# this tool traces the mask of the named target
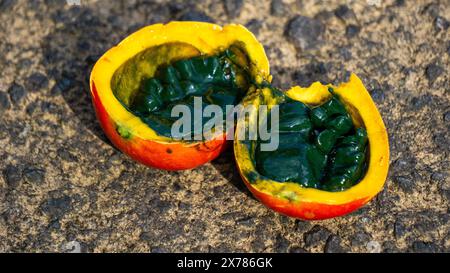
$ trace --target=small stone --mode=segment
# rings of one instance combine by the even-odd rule
[[[72,209],[72,201],[70,197],[66,195],[65,195],[61,197],[51,198],[44,202],[40,207],[43,212],[53,218],[60,218],[66,214],[66,213]]]
[[[431,176],[432,183],[433,182],[441,182],[445,180],[447,176],[445,173],[439,172],[433,172]]]
[[[55,221],[51,221],[48,226],[48,229],[51,230],[59,230],[61,228],[61,224],[59,220],[53,220]]]
[[[0,11],[6,11],[6,10],[11,8],[16,4],[16,0],[0,0]]]
[[[303,233],[311,226],[310,222],[307,221],[297,220],[295,222],[295,228],[296,232]]]
[[[441,188],[440,193],[444,198],[445,198],[450,201],[450,190],[442,189]]]
[[[79,242],[74,240],[75,241],[71,241],[63,245],[62,250],[65,253],[80,253],[82,252],[82,248],[80,243]]]
[[[421,14],[427,15],[434,18],[438,16],[439,16],[439,12],[440,8],[438,3],[437,2],[433,2],[427,5],[421,10]]]
[[[167,253],[167,250],[163,248],[159,247],[152,247],[151,249],[151,253]]]
[[[26,108],[26,112],[28,115],[32,115],[35,111],[38,105],[38,102],[36,101],[32,101],[34,102],[29,103]]]
[[[438,248],[434,243],[430,243],[421,241],[415,241],[412,246],[412,250],[415,252],[420,253],[434,253],[438,252]]]
[[[341,245],[341,238],[337,235],[331,235],[327,240],[325,246],[324,252],[327,253],[341,253],[345,252],[345,251]]]
[[[68,90],[73,86],[74,82],[74,81],[69,78],[65,77],[64,77],[59,80],[58,80],[56,84],[60,91],[63,92],[67,91]]]
[[[423,234],[429,233],[435,231],[439,226],[438,222],[433,219],[427,218],[429,217],[436,216],[433,214],[429,214],[428,217],[421,218],[420,220],[415,222],[412,227],[412,229]]]
[[[181,16],[177,19],[180,21],[193,21],[208,22],[213,23],[214,21],[213,19],[203,12],[199,11],[191,11],[189,10],[181,14]]]
[[[227,13],[229,17],[234,18],[238,17],[240,15],[243,5],[243,0],[223,0],[225,10]]]
[[[149,202],[149,205],[155,209],[158,213],[162,214],[168,211],[171,207],[171,202],[159,199],[160,198],[155,198]]]
[[[398,253],[400,252],[393,241],[387,241],[383,243],[383,250],[381,250],[385,253]]]
[[[377,88],[372,90],[371,91],[370,93],[372,97],[377,103],[381,103],[385,100],[385,96],[383,90],[381,88]]]
[[[368,252],[371,253],[380,253],[381,251],[381,246],[379,242],[375,241],[369,241],[366,246]]]
[[[335,16],[344,21],[351,19],[354,19],[356,16],[353,11],[354,10],[350,9],[347,5],[340,5],[334,12]]]
[[[251,227],[252,226],[255,224],[255,219],[252,217],[242,217],[244,218],[237,219],[236,222],[237,225],[242,225]]]
[[[260,252],[264,250],[266,248],[265,244],[263,240],[259,238],[253,240],[250,244],[252,248],[252,251],[256,252]]]
[[[325,242],[330,235],[330,231],[327,229],[317,225],[315,225],[311,230],[304,234],[304,236],[305,246],[308,247],[317,245],[321,242]]]
[[[150,241],[154,238],[152,238],[152,233],[144,231],[145,232],[141,232],[141,234],[139,236],[140,240],[146,241]]]
[[[351,245],[355,247],[356,246],[361,246],[365,244],[371,239],[371,236],[368,234],[364,232],[357,232],[351,239]]]
[[[447,30],[449,28],[450,24],[450,22],[448,21],[444,18],[440,16],[438,16],[435,18],[434,25],[436,31],[440,31]]]
[[[7,94],[4,92],[0,91],[0,114],[1,114],[5,111],[9,109],[10,109],[11,105],[8,98]]]
[[[443,118],[444,122],[450,122],[450,111],[448,111],[444,114]]]
[[[62,147],[59,147],[57,151],[57,155],[63,160],[70,162],[77,162],[78,160],[78,158],[66,149]]]
[[[450,140],[447,136],[445,132],[441,132],[434,135],[433,138],[434,143],[436,144],[439,149],[442,149],[442,151],[449,150],[450,150]]]
[[[328,21],[333,15],[333,11],[326,10],[322,10],[315,14],[313,18],[319,21],[324,22],[328,22]]]
[[[181,190],[182,189],[181,185],[177,182],[174,182],[172,186],[173,190],[177,192]]]
[[[89,42],[85,41],[78,41],[77,44],[77,50],[85,52],[88,52],[89,51],[91,46]]]
[[[301,16],[296,16],[288,22],[285,32],[285,34],[290,41],[293,42],[296,47],[305,50],[315,48],[319,43],[321,39],[323,33],[325,29],[324,25],[318,20],[309,17]]]
[[[12,165],[9,165],[4,169],[3,174],[4,178],[9,188],[17,188],[20,184],[22,176],[21,175],[20,168],[17,167]]]
[[[432,103],[432,97],[429,95],[426,94],[418,97],[413,97],[411,100],[411,106],[416,110],[421,110],[424,106],[433,104]]]
[[[48,81],[47,77],[43,74],[39,72],[35,72],[29,76],[25,84],[26,89],[29,91],[38,91],[48,86]]]
[[[58,108],[58,106],[54,103],[46,101],[42,101],[40,107],[41,105],[41,111],[46,112],[52,113],[56,113]]]
[[[18,104],[25,95],[25,90],[23,86],[16,83],[13,83],[8,90],[9,95],[11,100],[14,104]]]
[[[270,11],[272,15],[277,16],[281,16],[285,15],[286,11],[286,7],[282,0],[272,0],[271,2]]]
[[[189,9],[188,4],[187,6],[185,2],[172,1],[169,1],[168,4],[169,11],[173,14],[175,14],[179,12],[183,11],[187,9]]]
[[[120,182],[120,181],[115,180],[117,181],[113,181],[107,188],[120,193],[124,191],[124,187],[123,186]]]
[[[358,35],[362,28],[356,25],[351,24],[346,27],[346,31],[345,35],[349,38],[352,38]]]
[[[26,180],[27,181],[32,184],[37,184],[39,185],[43,183],[45,179],[45,171],[41,169],[32,167],[26,167],[23,172],[23,175]]]
[[[352,55],[351,51],[347,48],[345,47],[341,47],[343,48],[340,48],[339,52],[342,57],[345,60],[343,61],[347,61],[351,60],[352,56]]]
[[[256,19],[252,19],[246,24],[246,28],[248,28],[253,34],[258,35],[260,30],[261,29],[263,25],[261,20]]]
[[[410,171],[411,169],[415,168],[416,164],[414,158],[403,159],[399,158],[392,164],[393,167],[397,173],[402,172]]]
[[[394,177],[394,181],[404,192],[408,193],[412,193],[413,191],[414,186],[413,182],[411,178],[406,176],[396,176],[398,177]]]
[[[18,62],[17,67],[22,70],[29,68],[33,63],[33,61],[29,59],[25,58],[26,59],[22,59],[18,60]]]
[[[287,239],[280,235],[278,235],[276,239],[276,242],[275,249],[277,253],[286,253],[288,250],[290,242]]]
[[[404,224],[401,221],[397,220],[396,221],[394,224],[394,235],[396,238],[400,238],[404,236],[406,232],[406,228]]]
[[[426,67],[425,74],[430,83],[433,83],[444,71],[444,69],[440,66],[436,64],[432,63],[434,64],[431,64]]]

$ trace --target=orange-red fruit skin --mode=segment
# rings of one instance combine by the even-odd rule
[[[286,200],[277,198],[273,196],[257,190],[247,181],[245,177],[241,175],[243,180],[254,196],[266,206],[271,209],[286,216],[304,220],[322,220],[345,215],[358,209],[368,202],[368,198],[357,199],[345,204],[335,205],[331,205],[313,202],[305,202],[301,201],[294,204]]]
[[[113,144],[117,148],[128,155],[135,160],[145,165],[156,168],[167,170],[182,170],[195,168],[208,162],[214,159],[226,148],[227,144],[225,135],[209,141],[189,145],[183,142],[165,143],[142,139],[136,136],[132,136],[127,139],[119,135],[117,131],[116,125],[107,113],[104,106],[99,99],[94,81],[91,87],[93,96],[92,99],[96,114],[102,128],[109,139]]]

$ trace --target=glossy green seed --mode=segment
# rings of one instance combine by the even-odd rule
[[[353,126],[351,119],[348,115],[342,115],[340,116],[335,117],[337,118],[332,119],[327,123],[325,124],[326,128],[332,129],[337,135],[341,135],[345,134],[351,130]]]
[[[299,102],[290,102],[279,105],[279,115],[283,117],[279,122],[279,132],[298,132],[303,131],[306,135],[310,133],[311,127],[311,122],[308,113],[309,109],[303,104]]]
[[[299,173],[303,170],[309,173],[309,169],[302,166],[302,162],[299,160],[301,151],[299,148],[289,149],[280,151],[274,154],[266,153],[260,153],[259,158],[260,156],[259,164],[258,168],[261,174],[271,179],[282,182],[291,181],[295,181],[299,177]]]
[[[195,72],[194,67],[191,61],[187,60],[180,60],[182,61],[175,62],[173,66],[174,66],[177,71],[179,72],[180,78],[180,79],[187,80],[192,79],[196,77],[196,73]]]
[[[168,66],[162,68],[160,74],[161,72],[161,80],[165,83],[170,84],[174,84],[178,83],[180,77],[180,73],[173,67],[175,66]]]
[[[343,138],[337,145],[334,152],[329,156],[332,163],[327,174],[329,179],[324,183],[328,187],[335,188],[342,187],[342,185],[354,185],[362,176],[365,164],[366,156],[366,152],[367,134],[363,128],[358,128],[353,135],[350,135]],[[333,177],[338,177],[345,178],[345,183],[341,181],[338,184]]]
[[[236,103],[236,95],[226,91],[222,90],[218,91],[214,91],[204,97],[209,104],[220,105],[218,106],[235,105]]]
[[[344,106],[335,95],[329,101],[325,103],[321,106],[320,107],[325,109],[326,113],[327,113],[328,117],[330,117],[334,115],[346,115],[348,114]]]
[[[221,71],[220,66],[220,62],[218,58],[208,58],[206,59],[205,60],[205,70],[208,71],[208,75],[207,78],[211,80],[219,76],[220,76]]]
[[[308,161],[313,174],[314,179],[317,183],[321,181],[324,175],[324,170],[326,166],[328,157],[328,155],[321,152],[316,146],[312,145],[308,148],[307,155]]]
[[[322,153],[327,154],[330,152],[334,145],[338,137],[335,131],[331,129],[326,129],[319,133],[316,139],[315,144],[316,146]]]
[[[291,149],[300,147],[305,143],[305,139],[303,135],[296,132],[290,133],[279,133],[279,141],[278,150],[280,150]]]
[[[324,125],[324,124],[328,118],[328,115],[325,108],[321,107],[317,107],[317,108],[312,109],[311,114],[311,120],[314,126],[317,127],[323,127]]]
[[[141,89],[141,92],[137,93],[133,100],[131,107],[135,109],[139,113],[142,115],[146,115],[161,108],[163,104],[163,102],[160,95],[162,91],[162,87],[159,82],[151,79],[145,82]]]

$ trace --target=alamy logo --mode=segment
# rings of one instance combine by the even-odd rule
[[[251,105],[244,106],[240,104],[236,105],[225,105],[225,114],[223,108],[218,105],[204,105],[201,97],[194,97],[194,101],[193,108],[186,105],[177,105],[172,108],[171,113],[172,117],[179,118],[172,124],[171,131],[171,135],[173,139],[188,140],[211,140],[220,135],[226,133],[227,140],[234,140],[236,136],[237,140],[261,140],[260,147],[262,151],[272,151],[278,149],[279,135],[279,105],[274,105],[269,108],[266,104],[257,106]],[[235,136],[235,125],[236,121],[242,121],[237,123],[237,128],[238,134]]]

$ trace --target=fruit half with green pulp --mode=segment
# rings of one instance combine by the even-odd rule
[[[252,85],[265,81],[270,81],[269,66],[263,47],[249,31],[242,26],[233,24],[222,27],[213,24],[197,22],[173,22],[166,24],[157,24],[142,28],[105,53],[96,63],[91,73],[90,84],[93,103],[99,121],[106,135],[116,147],[136,160],[148,166],[169,170],[178,170],[194,168],[216,158],[227,145],[227,132],[218,130],[208,139],[191,137],[199,133],[193,129],[187,131],[185,137],[178,135],[175,139],[170,131],[175,120],[171,115],[171,111],[175,105],[183,105],[193,110],[195,97],[203,98],[202,108],[212,104],[222,106],[238,103]],[[204,120],[191,119],[193,123],[198,122],[200,126],[192,124],[192,128],[203,128]]]
[[[317,82],[306,88],[295,87],[284,93],[269,86],[264,87],[246,96],[242,105],[260,105],[277,106],[279,110],[279,125],[276,129],[279,137],[279,147],[271,152],[261,149],[262,140],[235,140],[234,145],[235,158],[242,178],[254,196],[271,209],[292,217],[311,220],[330,218],[347,214],[364,205],[382,189],[387,175],[389,162],[389,148],[386,130],[380,115],[372,99],[359,78],[352,73],[349,81],[338,86],[326,85]],[[236,135],[240,134],[240,130],[248,130],[259,117],[254,113],[247,119],[238,121]]]

